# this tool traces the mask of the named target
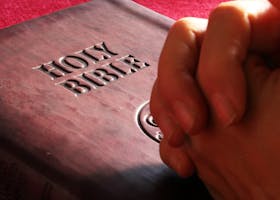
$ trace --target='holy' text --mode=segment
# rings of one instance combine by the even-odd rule
[[[61,86],[71,92],[76,96],[82,95],[99,88],[108,85],[108,84],[126,76],[137,72],[140,70],[150,66],[150,65],[145,62],[139,60],[132,55],[128,55],[120,56],[116,52],[109,49],[105,42],[103,42],[74,53],[70,55],[64,56],[54,61],[49,62],[33,68],[35,70],[37,70],[45,74],[51,78],[51,80],[55,82],[55,84]]]

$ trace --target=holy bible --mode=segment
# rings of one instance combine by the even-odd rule
[[[124,199],[160,199],[211,199],[202,183],[195,176],[184,180],[162,163],[158,151],[161,133],[149,112],[149,100],[151,89],[156,77],[157,61],[168,30],[173,23],[171,19],[156,13],[129,0],[96,0],[89,2],[7,28],[0,31],[0,177],[0,200],[19,200],[23,199],[34,200],[89,199],[99,200]]]

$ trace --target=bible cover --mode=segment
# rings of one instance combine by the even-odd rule
[[[211,198],[197,178],[182,179],[178,177],[161,162],[158,151],[158,144],[161,134],[149,113],[149,99],[152,86],[156,76],[157,61],[168,30],[173,21],[129,0],[95,0],[5,29],[0,31],[0,131],[1,156],[0,163],[0,194],[3,199],[143,199],[188,199]]]

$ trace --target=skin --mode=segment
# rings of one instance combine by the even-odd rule
[[[213,10],[208,20],[195,18],[184,18],[175,23],[169,32],[159,60],[158,76],[153,88],[150,104],[151,112],[165,136],[160,144],[160,153],[162,160],[180,175],[186,177],[196,172],[204,182],[215,199],[279,199],[280,172],[279,174],[280,160],[278,154],[280,147],[280,128],[278,124],[280,92],[279,72],[278,65],[280,34],[280,0],[274,0],[270,2],[263,0],[243,0],[223,3]]]
[[[279,89],[280,91],[280,69],[270,70],[260,56],[249,56],[245,65],[245,76],[247,80],[248,96],[248,110],[240,122],[229,127],[224,127],[214,121],[199,134],[193,137],[186,146],[188,155],[195,165],[198,174],[204,182],[215,199],[280,199],[280,194],[279,188],[280,184],[280,174],[279,170],[280,164],[280,159],[279,155],[280,147],[280,130],[278,117],[280,110],[279,102],[280,98]]]

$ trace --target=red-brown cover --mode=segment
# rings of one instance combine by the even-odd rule
[[[168,30],[174,21],[141,6],[129,0],[95,0],[62,11],[17,25],[0,31],[0,142],[1,146],[0,173],[4,176],[0,182],[0,195],[5,199],[156,199],[207,199],[211,198],[201,183],[194,177],[185,180],[178,177],[161,162],[158,152],[158,143],[160,139],[160,132],[149,115],[148,102],[152,86],[156,76],[157,61]]]

